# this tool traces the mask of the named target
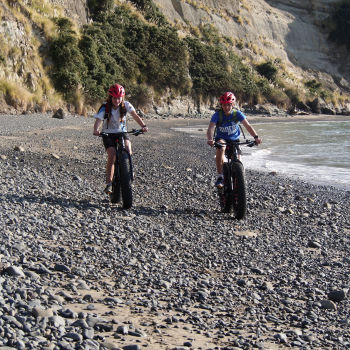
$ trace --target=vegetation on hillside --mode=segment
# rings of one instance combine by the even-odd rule
[[[18,16],[25,17],[23,13],[29,16],[27,20],[21,19],[30,31],[28,23],[34,22],[33,27],[39,28],[48,43],[40,48],[40,53],[45,55],[44,68],[55,88],[67,102],[73,105],[79,114],[82,110],[82,104],[95,105],[105,98],[107,87],[116,82],[124,85],[131,101],[139,108],[146,106],[167,94],[170,99],[180,95],[191,95],[198,103],[202,101],[216,102],[219,95],[226,90],[234,91],[241,103],[254,104],[264,102],[270,102],[282,107],[293,105],[301,101],[321,96],[329,100],[333,98],[330,92],[323,88],[317,80],[311,80],[304,84],[304,96],[292,83],[292,79],[288,78],[280,61],[270,60],[253,65],[247,65],[234,52],[237,47],[243,48],[245,44],[233,38],[223,37],[213,25],[204,23],[197,28],[188,23],[181,31],[189,33],[180,37],[175,26],[170,24],[152,0],[132,0],[116,4],[114,0],[88,0],[89,11],[93,21],[79,29],[66,16],[55,17],[50,9],[42,6],[39,0],[33,0],[30,4],[20,0],[16,4],[21,7]],[[0,46],[7,49],[0,53],[0,65],[5,65],[7,56],[11,53],[5,39],[0,36]],[[347,9],[350,0],[343,0],[335,10],[334,19],[341,18],[341,10]],[[10,84],[1,83],[0,91],[12,91]],[[44,96],[50,89],[50,83],[46,82],[40,93]],[[350,36],[343,34],[343,40],[347,40]],[[15,93],[5,92],[9,96],[15,96]]]
[[[258,73],[265,77],[267,79],[272,82],[275,82],[278,70],[271,60],[257,65],[256,68]]]
[[[57,34],[50,39],[49,54],[53,63],[51,74],[55,86],[68,100],[76,98],[77,90],[83,90],[86,101],[92,104],[104,98],[107,87],[116,81],[124,85],[129,92],[138,92],[132,98],[142,95],[138,100],[139,104],[146,103],[148,98],[161,96],[166,91],[171,91],[173,95],[191,95],[199,101],[215,98],[225,90],[233,90],[244,101],[256,103],[270,98],[274,89],[265,74],[259,74],[243,63],[241,59],[223,45],[217,32],[208,30],[207,26],[201,26],[199,37],[189,36],[182,39],[150,0],[132,0],[139,12],[135,11],[130,5],[124,4],[115,7],[111,10],[108,1],[98,2],[90,0],[90,4],[94,21],[90,24],[83,27],[79,38],[72,28],[72,24],[66,19],[56,20]]]
[[[66,20],[56,21],[59,28],[57,36],[51,38],[49,53],[54,64],[51,71],[51,75],[57,89],[69,99],[77,89],[83,89],[87,101],[93,103],[104,98],[107,87],[116,81],[124,85],[128,91],[139,90],[135,87],[141,84],[152,87],[155,93],[161,94],[167,88],[181,94],[189,93],[190,80],[188,76],[186,45],[178,36],[175,30],[166,24],[165,20],[161,20],[161,16],[156,12],[154,17],[150,14],[150,9],[146,8],[148,17],[161,25],[151,24],[126,5],[116,6],[114,11],[100,11],[94,14],[95,21],[83,28],[79,40]]]
[[[66,18],[59,18],[56,22],[58,29],[58,35],[50,39],[49,54],[53,63],[54,68],[51,72],[51,76],[54,80],[56,89],[59,91],[69,99],[73,96],[75,90],[76,90],[87,75],[87,68],[82,54],[78,46],[78,40],[72,28],[73,26],[71,22]]]

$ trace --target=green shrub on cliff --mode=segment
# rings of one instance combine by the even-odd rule
[[[308,89],[312,95],[316,95],[320,93],[322,85],[322,84],[314,79],[313,79],[304,83],[304,84]]]
[[[136,83],[143,83],[153,86],[154,90],[161,91],[169,87],[185,94],[188,78],[188,74],[186,58],[186,47],[177,35],[176,31],[169,27],[160,27],[148,24],[132,13],[128,7],[124,6],[115,7],[115,12],[99,17],[99,21],[84,27],[82,38],[79,44],[80,50],[88,70],[86,79],[84,83],[84,88],[90,99],[95,100],[103,97],[108,86],[116,81],[128,87]]]
[[[256,67],[258,73],[263,76],[270,81],[273,82],[275,81],[277,74],[277,69],[271,61],[267,61],[269,62],[265,62],[258,65]]]
[[[110,11],[113,7],[114,3],[114,0],[88,0],[87,3],[90,13],[93,18],[97,16],[102,13]]]
[[[199,39],[187,37],[186,40],[190,58],[189,65],[189,72],[192,79],[193,89],[194,94],[198,96],[204,96],[208,95],[210,96],[217,95],[219,91],[223,91],[228,90],[230,83],[227,67],[228,67],[228,60],[224,52],[217,46],[210,46],[212,45],[202,43]]]
[[[129,92],[131,95],[130,102],[137,108],[141,108],[150,107],[153,95],[151,90],[148,85],[141,83],[143,84],[136,84],[129,87]]]
[[[72,98],[86,76],[87,69],[82,55],[79,49],[77,36],[72,29],[73,25],[67,18],[61,18],[56,21],[58,32],[57,36],[51,38],[49,42],[49,54],[53,62],[53,66],[51,68],[50,75],[54,83],[56,90],[62,93],[68,100]]]
[[[248,66],[244,65],[240,58],[231,52],[228,53],[218,45],[212,45],[206,44],[195,38],[185,38],[190,56],[189,66],[189,70],[193,85],[192,89],[195,96],[217,96],[224,91],[234,91],[238,98],[253,103],[258,103],[263,97],[268,98],[271,94],[271,88],[265,78],[258,78]]]

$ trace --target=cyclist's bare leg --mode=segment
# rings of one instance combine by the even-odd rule
[[[221,149],[217,148],[216,151],[216,161],[217,173],[219,174],[223,174],[223,168],[224,158],[225,148],[224,145]],[[224,142],[224,140],[218,140],[219,143]]]
[[[131,144],[130,140],[125,140],[125,147],[126,149],[129,153],[131,156],[132,152]]]
[[[114,172],[114,165],[116,158],[116,151],[114,147],[110,147],[106,149],[107,155],[106,174],[106,182],[107,184],[111,183],[113,178]]]
[[[237,157],[240,162],[241,160],[241,156],[242,152],[240,148],[240,146],[238,152]]]

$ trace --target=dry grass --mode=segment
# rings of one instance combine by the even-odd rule
[[[350,96],[348,95],[341,94],[337,92],[338,93],[334,93],[334,95],[333,95],[335,103],[339,103],[340,105],[345,106],[345,105],[350,103]]]
[[[24,88],[13,82],[4,79],[0,81],[0,91],[4,96],[7,103],[15,108],[26,109],[31,106],[34,102],[34,95]]]
[[[241,7],[248,11],[250,11],[250,8],[249,3],[248,3],[244,0],[240,0]]]
[[[194,26],[190,25],[189,28],[188,27],[190,33],[194,36],[198,38],[199,38],[201,33],[200,32],[199,28],[196,26]]]
[[[4,36],[4,35],[0,33],[0,65],[2,61],[4,64],[6,60],[6,58],[8,55],[9,50],[8,41]]]
[[[280,108],[286,108],[290,106],[290,99],[283,91],[275,89],[273,89],[269,97],[269,101],[271,102]]]
[[[6,103],[20,110],[39,110],[43,112],[58,106],[62,105],[62,98],[53,88],[43,66],[42,59],[43,59],[39,53],[39,41],[33,28],[39,28],[40,34],[47,38],[54,34],[56,30],[55,24],[52,19],[63,14],[63,10],[49,3],[38,0],[32,0],[28,2],[20,0],[15,2],[7,2],[10,11],[17,23],[22,24],[30,44],[21,47],[11,44],[12,41],[0,34],[0,49],[2,54],[0,60],[5,66],[5,73],[4,77],[0,82],[0,91]],[[9,60],[14,64],[17,75],[15,79],[11,78],[11,81],[6,78],[7,74]],[[79,32],[77,27],[75,32]]]
[[[23,86],[21,86],[17,83],[10,81],[6,79],[0,79],[0,93],[4,98],[7,104],[17,109],[26,111],[35,109],[34,107],[42,112],[44,112],[49,109],[62,104],[62,99],[60,95],[55,92],[53,88],[42,88],[40,85],[35,92],[32,92]]]

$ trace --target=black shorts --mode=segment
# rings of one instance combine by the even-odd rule
[[[104,136],[103,134],[102,139],[103,137],[103,142],[105,149],[109,148],[110,147],[114,147],[115,143],[115,137],[109,136]],[[124,141],[125,140],[129,140],[129,138],[128,134],[123,134]]]

